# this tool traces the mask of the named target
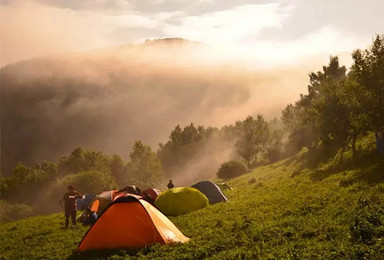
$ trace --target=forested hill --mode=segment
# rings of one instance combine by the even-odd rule
[[[206,50],[204,45],[180,39],[160,39],[136,45],[126,45],[89,52],[52,55],[20,62],[3,67],[0,72],[2,133],[1,172],[8,177],[19,161],[29,165],[46,160],[57,161],[61,155],[68,154],[77,147],[100,150],[110,154],[118,154],[124,158],[128,157],[130,148],[136,140],[141,140],[156,150],[158,143],[166,140],[171,130],[177,125],[186,125],[191,122],[214,126],[228,124],[247,116],[251,112],[259,113],[266,111],[277,116],[288,101],[293,99],[298,93],[291,90],[288,96],[276,98],[271,87],[288,89],[297,87],[288,80],[281,82],[281,77],[294,74],[298,78],[304,78],[300,73],[293,70],[286,73],[258,73],[246,70],[218,61],[212,57],[213,53]],[[263,96],[254,95],[250,92],[263,91]],[[271,103],[260,102],[270,98]],[[247,107],[252,100],[252,110]]]
[[[0,70],[2,134],[1,172],[8,177],[19,161],[30,165],[44,160],[55,161],[62,155],[67,154],[77,147],[83,147],[101,150],[108,153],[116,153],[127,158],[130,148],[135,140],[142,140],[154,146],[166,138],[170,130],[177,124],[186,124],[196,119],[196,115],[210,112],[209,108],[205,109],[200,101],[205,96],[211,100],[208,106],[215,107],[227,104],[236,105],[247,97],[246,87],[231,88],[234,84],[233,80],[220,80],[215,71],[206,72],[190,69],[186,66],[193,66],[190,53],[196,51],[199,45],[181,39],[148,41],[139,45],[128,45],[82,53],[72,53],[42,57],[20,62],[4,67]],[[212,92],[211,78],[221,86],[223,91]],[[195,111],[188,110],[193,103]]]

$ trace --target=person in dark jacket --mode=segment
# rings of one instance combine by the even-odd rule
[[[67,228],[69,224],[69,217],[71,217],[72,223],[74,227],[76,224],[76,200],[77,198],[81,198],[83,195],[77,191],[75,191],[73,186],[69,185],[67,188],[68,192],[65,193],[63,197],[65,214],[65,227]]]
[[[167,185],[168,189],[170,189],[174,188],[174,184],[173,184],[172,180],[169,180],[169,183]]]
[[[88,207],[84,213],[84,216],[82,220],[80,221],[84,224],[82,225],[92,225],[96,222],[97,218],[97,216],[96,212],[93,211],[89,208]]]

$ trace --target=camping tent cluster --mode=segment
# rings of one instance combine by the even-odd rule
[[[175,216],[179,215],[203,208],[209,205],[215,204],[221,202],[228,202],[228,200],[217,185],[209,181],[203,181],[193,185],[190,187],[183,187],[173,188],[166,191],[160,194],[156,200],[154,204],[157,208],[161,210],[165,215],[170,216]]]
[[[99,215],[114,201],[116,197],[120,195],[127,194],[139,195],[143,197],[143,199],[147,200],[148,202],[153,203],[161,192],[160,190],[151,188],[141,191],[141,189],[136,186],[128,186],[119,190],[115,190],[105,191],[98,195],[88,194],[84,195],[83,198],[77,199],[77,210],[84,210],[89,207],[93,212],[95,212]]]
[[[158,189],[149,189],[142,191],[138,188],[134,186],[128,186],[119,190],[105,191],[91,199],[88,207],[99,215],[95,223],[90,228],[84,236],[77,249],[79,253],[89,250],[134,248],[138,248],[157,243],[162,244],[179,243],[183,243],[189,240],[166,216],[175,216],[186,213],[206,207],[210,204],[228,201],[218,186],[209,181],[204,181],[196,184],[191,187],[179,187],[170,189],[161,193]]]

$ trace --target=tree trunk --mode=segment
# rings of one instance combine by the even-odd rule
[[[353,159],[356,159],[356,143],[357,137],[358,136],[354,135],[352,137],[352,155]]]
[[[346,148],[346,144],[344,144],[342,148],[342,149],[340,157],[340,161],[342,164],[343,161],[345,149]]]

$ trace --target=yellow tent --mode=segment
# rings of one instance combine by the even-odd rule
[[[194,188],[188,187],[179,187],[177,188],[173,188],[163,192],[158,196],[154,204],[157,208],[161,210],[165,215],[170,216],[175,216],[190,212],[196,210],[203,208],[209,205],[208,198],[202,193],[198,190]]]

